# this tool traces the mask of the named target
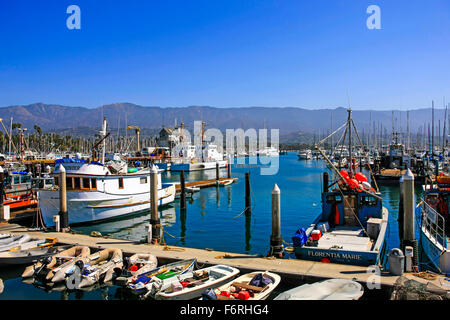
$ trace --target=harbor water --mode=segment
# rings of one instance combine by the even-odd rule
[[[275,184],[279,186],[281,193],[281,234],[286,246],[292,242],[291,238],[298,228],[308,226],[321,209],[322,174],[327,168],[323,160],[298,160],[296,152],[279,156],[279,169],[276,175],[261,175],[262,164],[256,159],[250,162],[248,157],[245,164],[233,163],[232,168],[232,177],[239,179],[233,184],[222,187],[205,188],[194,194],[192,199],[187,201],[186,213],[180,212],[178,200],[160,210],[164,241],[167,245],[172,245],[239,253],[266,255],[269,249],[271,230],[271,191]],[[0,268],[0,278],[4,279],[6,291],[0,295],[0,299],[129,299],[119,286],[94,288],[90,291],[68,293],[67,290],[49,292],[22,282],[20,276],[24,268],[20,267]],[[150,219],[150,213],[146,212],[129,217],[107,222],[73,228],[76,232],[87,234],[96,231],[112,238],[145,241],[147,234],[145,228]],[[398,223],[399,186],[381,186],[380,190],[384,205],[389,211],[389,222],[387,242],[389,250],[400,246]],[[186,173],[186,181],[195,181],[215,178],[215,170]],[[251,195],[251,215],[245,216],[245,175],[248,171],[250,175]],[[162,174],[163,182],[180,182],[180,173],[166,172]],[[416,187],[416,201],[421,198],[421,189]],[[221,177],[226,177],[228,171],[224,168],[220,170]],[[258,164],[249,164],[256,161]]]

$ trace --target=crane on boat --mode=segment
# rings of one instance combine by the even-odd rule
[[[129,125],[127,128],[127,130],[131,130],[134,129],[136,134],[137,142],[137,148],[136,153],[140,153],[141,149],[140,148],[140,127],[138,126],[133,126]]]

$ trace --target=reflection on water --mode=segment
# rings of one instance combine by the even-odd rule
[[[89,234],[93,231],[98,231],[104,236],[109,236],[114,238],[137,241],[146,241],[147,235],[146,226],[150,221],[150,211],[145,211],[145,212],[128,217],[92,225],[77,227],[73,229],[82,233]],[[176,212],[174,207],[170,205],[160,209],[160,215],[161,223],[164,228],[173,226],[176,222]]]

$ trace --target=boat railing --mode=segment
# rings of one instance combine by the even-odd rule
[[[441,244],[443,248],[446,248],[447,243],[447,239],[445,229],[445,218],[440,214],[437,211],[424,201],[420,207],[421,209],[421,222],[422,226],[430,235],[432,237],[440,244]]]

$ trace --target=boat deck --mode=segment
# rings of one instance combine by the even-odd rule
[[[333,248],[351,251],[368,251],[372,249],[373,242],[370,238],[366,236],[361,236],[364,234],[362,228],[348,227],[337,227],[331,231],[323,234],[323,236],[319,239],[317,248],[322,249],[333,249]]]

